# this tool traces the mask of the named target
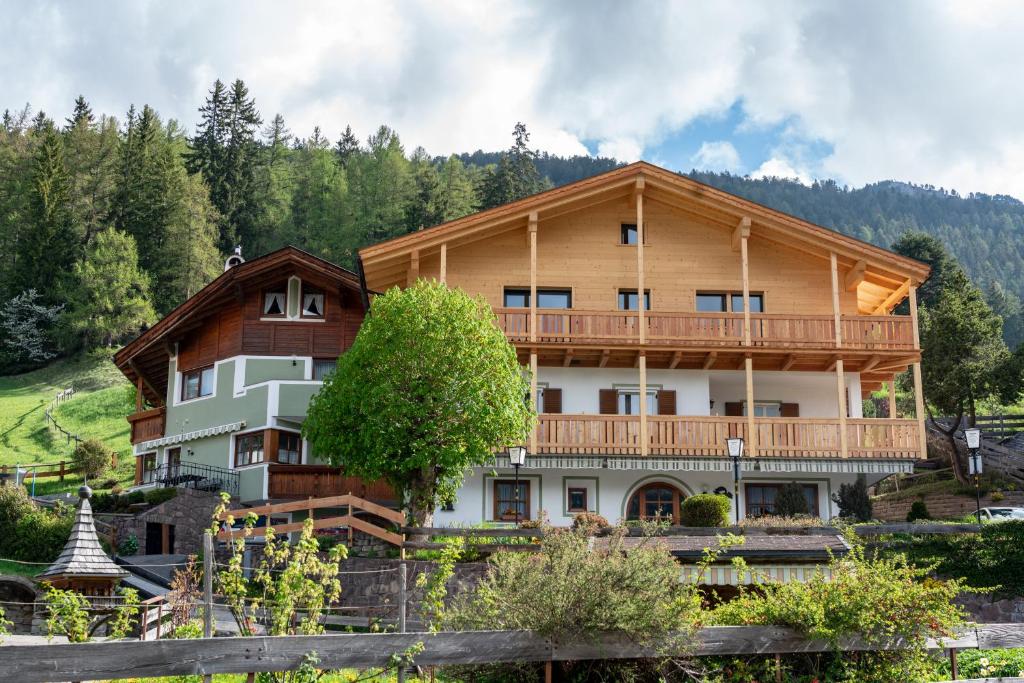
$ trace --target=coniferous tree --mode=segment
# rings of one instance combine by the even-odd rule
[[[81,93],[76,99],[74,105],[73,113],[71,117],[66,119],[67,128],[72,129],[80,126],[89,127],[93,125],[94,119],[91,108]]]
[[[35,290],[31,289],[10,298],[0,309],[0,373],[10,373],[23,372],[38,366],[53,358],[56,354],[51,338],[51,331],[64,305],[48,306],[40,302],[39,294]]]
[[[338,262],[350,262],[351,252],[345,252],[344,231],[347,184],[344,171],[340,166],[334,153],[318,141],[315,133],[301,148],[292,152],[296,161],[294,183],[291,198],[289,241],[306,249],[319,256]]]
[[[293,240],[291,233],[291,213],[295,174],[294,153],[289,146],[292,137],[281,114],[277,114],[263,131],[262,161],[255,170],[255,180],[258,209],[254,230],[255,240],[244,246],[244,255],[257,256],[283,246]]]
[[[96,122],[87,103],[80,95],[75,105],[75,112],[64,135],[68,168],[72,178],[71,202],[83,244],[88,244],[94,235],[105,227],[111,211],[117,184],[118,158],[120,142],[116,121],[112,117],[103,116]]]
[[[218,78],[214,83],[203,106],[199,107],[200,121],[187,153],[187,168],[192,173],[200,173],[208,186],[211,199],[214,205],[223,215],[223,210],[228,204],[226,148],[229,134],[231,115],[228,90]],[[234,236],[228,234],[226,227],[221,230],[220,243],[233,247]]]
[[[537,169],[536,160],[538,153],[528,147],[529,137],[525,124],[518,122],[513,132],[514,142],[511,148],[501,156],[494,168],[489,170],[483,181],[481,192],[482,208],[486,209],[512,202],[546,189],[548,185]]]
[[[189,174],[181,164],[175,164],[170,171],[171,182],[168,193],[169,211],[167,218],[166,237],[162,245],[158,268],[154,271],[153,300],[159,313],[165,314],[194,295],[223,271],[223,261],[218,245],[220,220],[210,200],[207,188],[200,174]]]
[[[408,206],[414,191],[410,165],[397,134],[386,126],[381,126],[376,133],[368,138],[367,149],[352,156],[348,161],[347,172],[350,201],[352,231],[345,246],[351,251],[409,231],[410,227],[405,223]]]
[[[475,211],[479,204],[473,170],[465,166],[457,155],[452,155],[438,167],[438,180],[434,202],[436,222],[447,222],[467,215]]]
[[[228,98],[228,132],[224,153],[224,193],[221,204],[214,203],[226,223],[221,239],[222,251],[229,252],[238,241],[245,245],[250,243],[261,244],[267,236],[255,233],[258,221],[259,205],[255,180],[255,167],[259,160],[259,149],[256,136],[262,121],[253,99],[243,81],[238,79],[232,84]]]
[[[342,166],[346,167],[351,156],[359,151],[359,143],[350,126],[348,125],[336,144],[335,151]]]

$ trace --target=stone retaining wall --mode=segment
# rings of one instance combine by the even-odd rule
[[[174,526],[174,553],[185,555],[201,553],[203,532],[210,527],[213,512],[220,503],[220,494],[215,492],[207,492],[189,488],[178,488],[176,497],[130,518],[120,517],[114,523],[118,541],[127,538],[129,534],[134,534],[138,541],[138,554],[144,554],[146,546],[146,523],[170,524]]]
[[[1024,597],[1020,597],[1004,599],[993,599],[992,595],[962,594],[956,598],[955,602],[965,608],[973,620],[982,623],[1024,623]]]
[[[342,607],[359,608],[345,612],[349,615],[384,617],[396,617],[399,594],[399,560],[353,557],[341,562]],[[448,599],[463,591],[470,590],[485,576],[488,564],[481,562],[456,564],[454,576],[448,582]],[[416,587],[417,577],[425,572],[432,572],[435,564],[429,561],[407,560],[407,593],[410,604],[408,608],[410,620],[416,619],[415,606],[422,598],[423,590]]]
[[[936,519],[946,519],[957,518],[976,510],[977,505],[974,497],[947,493],[932,493],[922,497],[909,495],[898,498],[886,496],[873,499],[873,517],[883,521],[901,522],[906,520],[906,516],[914,501],[923,500],[931,516]],[[1024,491],[1003,492],[1003,500],[993,502],[989,494],[981,497],[981,507],[996,506],[1024,506]]]

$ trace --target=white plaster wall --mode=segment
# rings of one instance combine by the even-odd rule
[[[585,486],[588,490],[588,507],[613,523],[624,517],[627,500],[639,486],[658,481],[671,483],[688,495],[712,492],[720,486],[733,491],[733,477],[731,472],[698,472],[612,471],[600,469],[543,469],[526,466],[520,469],[520,481],[531,481],[531,517],[536,517],[541,510],[546,512],[551,523],[557,526],[569,526],[573,516],[565,511],[565,492],[568,486]],[[489,469],[475,468],[458,492],[453,511],[436,510],[434,523],[439,526],[465,526],[493,520],[493,478],[512,479],[515,473],[511,468]],[[854,483],[857,474],[778,474],[756,472],[754,462],[747,462],[742,477],[742,483],[769,482],[780,483],[792,481],[818,484],[818,506],[822,519],[828,520],[837,515],[838,510],[830,498],[842,483]],[[881,478],[877,475],[867,475],[869,485]]]
[[[538,369],[538,383],[562,389],[562,413],[567,414],[599,414],[599,390],[611,388],[615,385],[639,385],[639,373],[638,369],[618,368],[564,368],[542,367]],[[708,373],[702,371],[653,369],[647,371],[647,382],[649,389],[664,389],[677,391],[677,415],[709,415],[709,400]]]
[[[839,416],[836,374],[832,373],[788,372],[753,372],[754,401],[775,401],[800,404],[800,417],[817,418],[834,418]],[[713,414],[724,415],[726,402],[744,401],[746,397],[745,373],[741,371],[713,371],[709,373],[710,398],[715,402]],[[862,406],[859,373],[845,373],[850,401],[850,417],[862,418]]]

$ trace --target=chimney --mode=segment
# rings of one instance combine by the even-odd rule
[[[244,262],[245,261],[242,255],[242,249],[240,244],[234,248],[234,253],[226,259],[224,269],[225,271]]]

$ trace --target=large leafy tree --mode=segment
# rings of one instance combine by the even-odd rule
[[[515,351],[495,324],[489,304],[441,284],[422,280],[406,290],[393,289],[376,298],[353,346],[340,358],[337,369],[310,404],[304,432],[318,454],[343,467],[348,474],[368,479],[383,478],[403,494],[413,525],[429,526],[438,503],[452,500],[468,468],[492,463],[496,449],[525,441],[536,418],[525,397],[529,384],[517,361]]]

